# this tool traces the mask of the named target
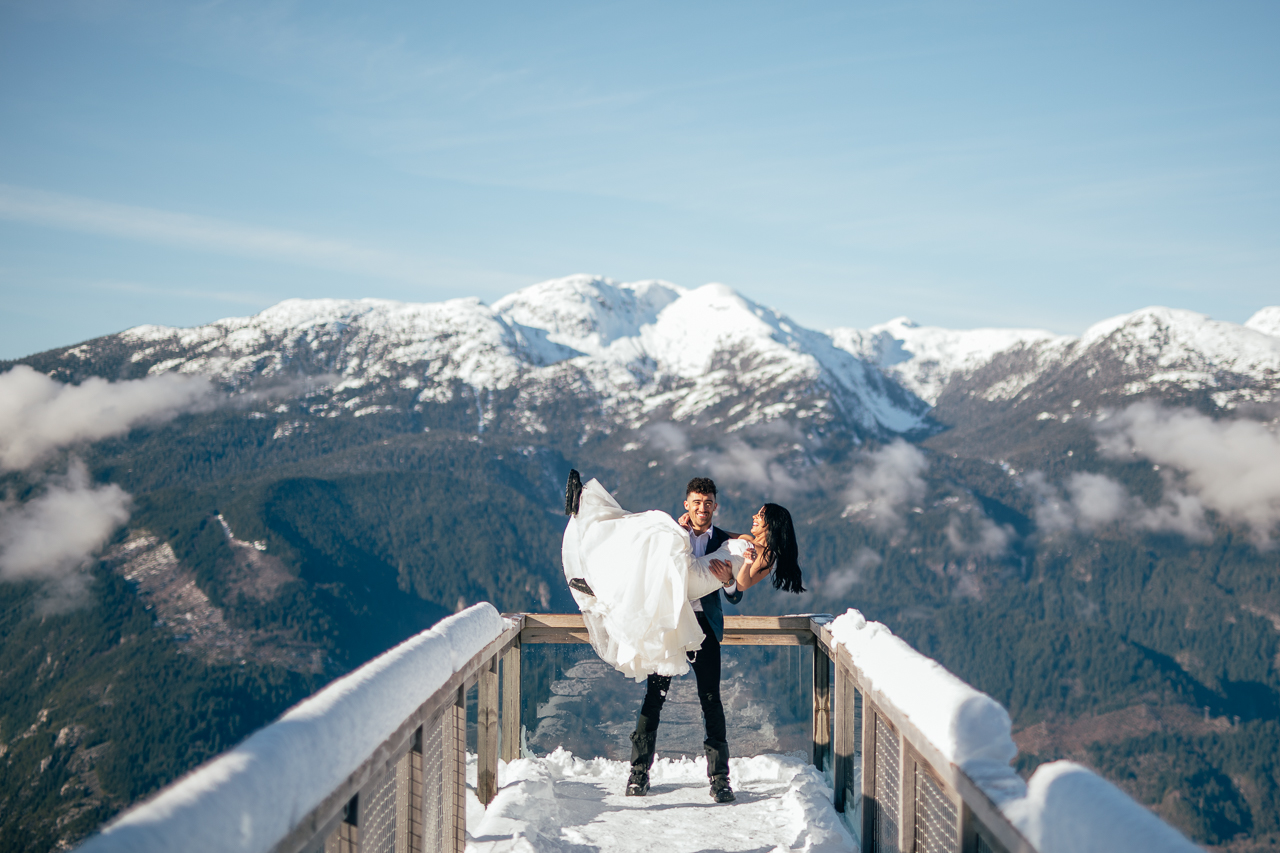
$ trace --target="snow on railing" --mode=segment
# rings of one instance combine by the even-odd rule
[[[465,850],[466,690],[477,685],[477,799],[486,807],[496,795],[498,761],[519,758],[520,658],[522,644],[588,642],[581,614],[503,615],[483,602],[442,621],[315,694],[254,735],[116,819],[79,849],[87,853],[236,850],[251,853],[407,853]],[[1009,765],[1016,754],[1008,714],[1000,705],[914,650],[885,627],[852,610],[841,616],[727,616],[724,644],[813,646],[812,763],[833,781],[834,803],[865,853],[1117,853],[1135,850],[1181,852],[1199,849],[1115,787],[1081,766],[1062,761],[1040,766],[1026,784]]]
[[[833,770],[836,809],[843,812],[864,853],[1006,851],[1010,853],[1125,853],[1136,850],[1187,853],[1200,849],[1116,787],[1080,765],[1065,760],[1041,765],[1025,784],[1009,764],[1017,754],[1006,709],[903,642],[882,624],[867,621],[858,611],[852,610],[831,622],[812,623],[821,655],[815,655],[815,708],[819,703],[817,669],[826,667],[827,655],[835,662]]]
[[[83,853],[161,853],[235,850],[255,853],[336,850],[460,850],[465,838],[465,692],[467,685],[497,673],[497,660],[518,640],[520,622],[504,619],[492,605],[483,602],[444,620],[325,687],[231,750],[221,754],[110,823],[80,848]]]

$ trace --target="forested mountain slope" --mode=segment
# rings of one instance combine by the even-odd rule
[[[764,499],[787,504],[797,520],[809,593],[793,598],[762,587],[746,596],[744,612],[864,611],[1008,706],[1022,743],[1022,767],[1065,754],[1092,764],[1202,842],[1245,849],[1279,830],[1280,571],[1272,544],[1280,509],[1276,424],[1280,347],[1268,308],[1243,327],[1169,309],[1150,309],[1098,324],[1078,339],[1025,330],[930,331],[901,320],[870,330],[811,331],[718,285],[688,290],[658,281],[629,285],[579,275],[534,286],[488,306],[470,299],[425,306],[373,301],[289,301],[260,314],[186,330],[144,327],[0,366],[12,388],[41,381],[26,366],[82,390],[99,423],[130,394],[168,394],[156,378],[211,376],[210,388],[112,431],[85,426],[43,454],[0,445],[8,519],[32,519],[56,497],[111,509],[108,540],[87,568],[7,570],[0,664],[0,832],[21,850],[45,850],[78,837],[114,811],[239,738],[315,687],[458,607],[485,598],[505,610],[571,610],[558,565],[563,481],[569,466],[601,479],[627,507],[677,510],[684,482],[697,473],[717,478],[724,526],[742,528]],[[32,423],[57,392],[39,385],[22,416]]]

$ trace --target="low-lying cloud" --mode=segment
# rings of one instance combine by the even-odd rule
[[[1102,474],[1080,472],[1070,475],[1061,489],[1049,483],[1042,473],[1034,472],[1025,480],[1036,501],[1035,517],[1037,528],[1041,533],[1050,535],[1072,529],[1090,533],[1113,523],[1139,530],[1173,532],[1197,541],[1206,541],[1211,538],[1203,505],[1199,499],[1180,490],[1171,477],[1166,479],[1164,493],[1161,503],[1153,507],[1134,496],[1119,482]]]
[[[84,571],[92,556],[129,517],[131,497],[115,484],[91,485],[85,466],[76,459],[65,476],[51,478],[37,497],[24,503],[0,507],[0,581],[38,580],[45,583],[48,596],[45,606],[59,609],[77,604],[82,596],[87,575]]]
[[[165,374],[136,380],[113,382],[94,377],[76,385],[61,383],[23,364],[0,375],[0,470],[21,470],[33,465],[59,448],[122,434],[139,424],[163,421],[207,404],[211,389],[205,378],[173,374]]]
[[[945,532],[950,546],[957,554],[996,557],[1006,552],[1013,535],[1012,527],[999,525],[985,515],[979,516],[970,530],[965,530],[960,518],[953,515],[949,521]]]
[[[848,503],[844,514],[861,514],[874,526],[885,530],[903,526],[902,510],[910,504],[921,502],[925,495],[926,486],[923,476],[929,461],[919,449],[904,440],[899,439],[866,454],[863,460],[855,467],[850,485],[845,496]]]
[[[1208,508],[1227,521],[1247,526],[1256,545],[1270,547],[1276,525],[1280,522],[1280,435],[1263,423],[1249,419],[1216,420],[1189,409],[1170,409],[1149,403],[1138,403],[1099,423],[1097,428],[1100,450],[1110,457],[1120,459],[1140,457],[1175,470],[1166,472],[1165,503],[1173,513],[1189,517]]]
[[[863,546],[856,551],[851,563],[841,567],[830,573],[823,581],[822,590],[828,598],[839,600],[847,595],[854,586],[862,582],[870,570],[880,565],[882,559],[879,554]]]
[[[773,450],[754,446],[741,437],[732,436],[722,441],[719,447],[693,447],[685,430],[672,422],[654,423],[645,429],[652,447],[678,455],[692,453],[692,465],[721,485],[740,485],[755,490],[761,500],[786,500],[804,489],[806,485],[791,473],[780,459],[779,446],[788,449],[800,438],[799,432],[785,423],[758,426],[750,437],[771,446]]]
[[[58,450],[77,444],[123,434],[136,425],[163,422],[181,413],[211,406],[211,387],[204,378],[169,374],[115,383],[92,377],[79,385],[63,384],[21,364],[0,376],[0,471],[29,469]],[[35,497],[26,501],[0,504],[0,581],[41,581],[45,588],[44,609],[67,609],[83,602],[92,557],[130,516],[131,496],[115,484],[93,484],[82,461],[71,458],[65,474],[37,474]]]

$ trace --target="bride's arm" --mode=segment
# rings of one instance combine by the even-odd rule
[[[756,547],[756,559],[743,564],[738,573],[736,581],[739,590],[745,590],[767,577],[772,567],[772,556],[768,554],[766,549],[762,547]]]

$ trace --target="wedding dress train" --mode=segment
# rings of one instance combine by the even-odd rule
[[[600,658],[637,682],[650,674],[677,676],[689,671],[686,652],[700,648],[704,636],[689,603],[722,587],[709,568],[713,558],[731,562],[735,574],[744,561],[748,543],[743,540],[729,540],[717,552],[694,558],[688,532],[662,511],[627,513],[595,478],[583,485],[579,509],[565,530],[562,548],[563,567],[567,579],[584,578],[595,595],[570,590],[582,611],[591,643]]]

